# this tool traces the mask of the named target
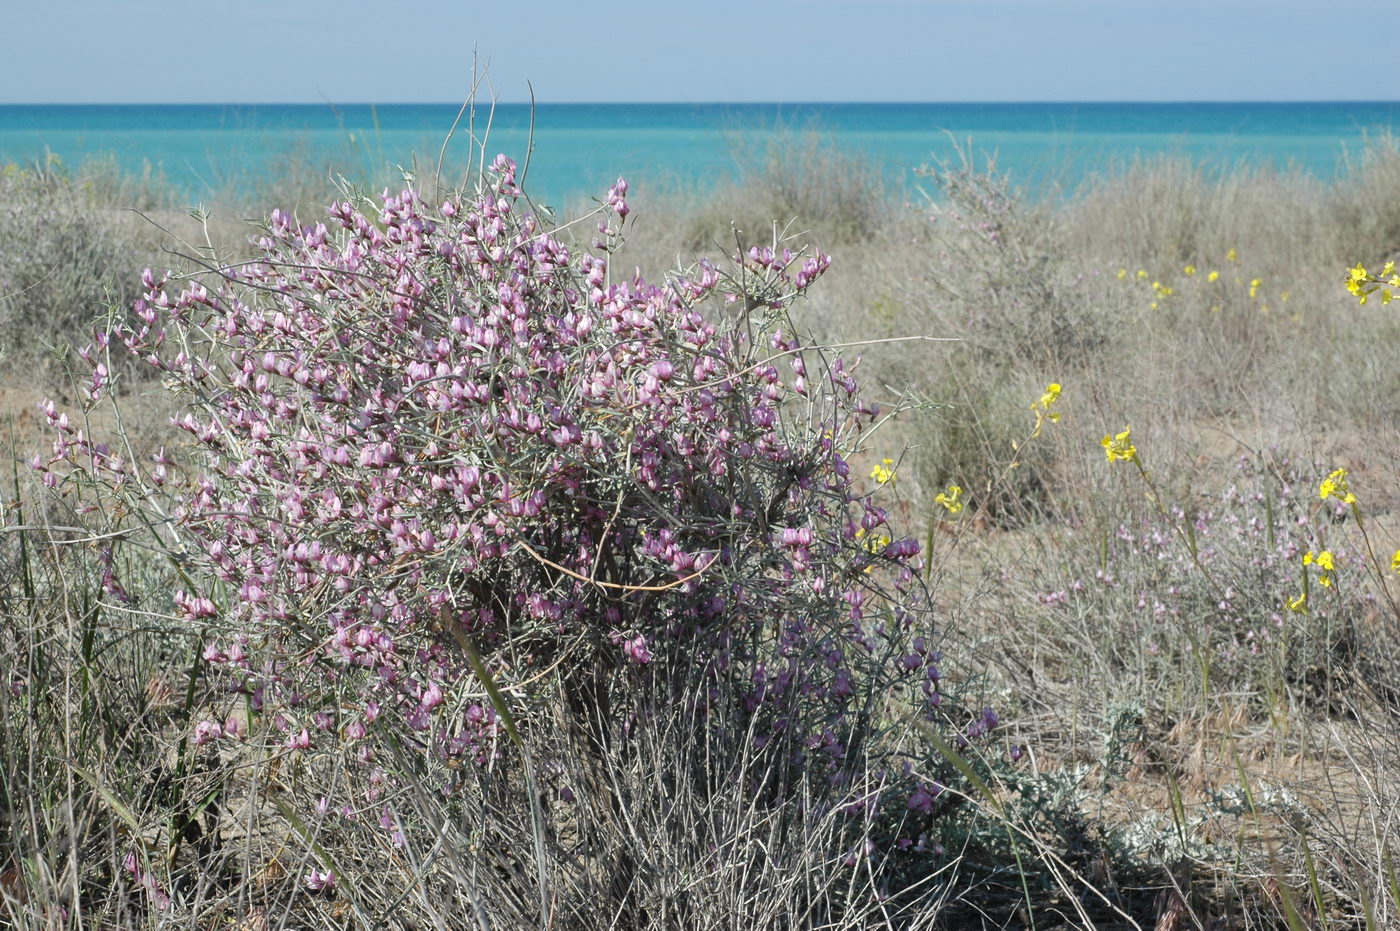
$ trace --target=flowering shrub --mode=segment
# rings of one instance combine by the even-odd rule
[[[192,585],[172,596],[176,613],[212,634],[204,654],[267,727],[245,727],[239,715],[198,725],[195,742],[244,741],[264,732],[294,755],[349,749],[369,771],[367,799],[378,798],[385,783],[384,737],[421,747],[431,760],[489,763],[507,749],[500,725],[527,731],[559,706],[604,728],[609,691],[683,671],[705,686],[688,694],[714,725],[747,731],[778,760],[839,786],[847,759],[868,766],[875,738],[892,720],[887,695],[928,720],[947,713],[915,539],[898,535],[880,501],[894,475],[867,484],[849,465],[881,412],[862,398],[850,364],[796,337],[788,309],[829,266],[829,257],[755,245],[724,270],[707,260],[660,283],[617,275],[609,262],[630,212],[622,179],[609,191],[591,250],[571,245],[525,210],[512,161],[498,157],[478,193],[429,207],[415,191],[332,204],[325,222],[305,226],[275,210],[256,242],[261,258],[198,276],[147,273],[129,325],[97,337],[88,392],[95,401],[109,389],[107,355],[119,342],[145,359],[188,404],[174,424],[190,435],[188,463],[158,453],[149,469],[123,460],[45,404],[58,437],[53,456],[35,463],[51,488],[76,480],[75,465],[138,508],[170,515],[173,547]],[[897,811],[927,814],[929,789],[891,766],[888,786],[911,796]],[[996,717],[980,712],[957,738],[960,746],[994,728]],[[109,573],[108,593],[120,598],[121,582]]]

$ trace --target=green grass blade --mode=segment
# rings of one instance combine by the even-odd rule
[[[135,835],[139,836],[141,832],[140,822],[130,808],[100,782],[95,775],[77,765],[71,765],[72,770],[90,785],[119,818],[126,824]]]

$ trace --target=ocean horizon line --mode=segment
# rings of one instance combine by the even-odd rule
[[[1345,105],[1368,104],[1400,104],[1400,99],[1390,98],[1190,99],[1087,99],[887,100],[619,100],[601,101],[579,100],[558,101],[500,100],[480,103],[477,107],[502,106],[525,106],[546,107],[567,106],[624,107],[647,106],[750,106],[761,107],[804,106],[1047,106],[1169,106],[1180,105],[1203,106],[1225,105],[1274,106],[1332,104]],[[231,100],[218,101],[0,101],[0,107],[121,107],[130,106],[153,107],[221,106],[238,107],[273,106],[324,107],[402,106],[463,107],[463,101],[328,101]]]
[[[464,113],[464,103],[360,102],[92,103],[0,103],[0,161],[75,164],[98,157],[143,177],[154,165],[175,188],[186,192],[256,187],[292,166],[382,175],[412,153],[441,154],[454,126],[457,139],[489,131],[491,147],[518,159],[530,155],[535,190],[555,201],[605,188],[619,176],[660,179],[681,187],[710,190],[783,157],[803,160],[807,171],[859,170],[879,172],[894,191],[918,183],[918,167],[943,159],[984,161],[1031,189],[1070,187],[1102,171],[1121,171],[1142,157],[1183,157],[1210,171],[1252,166],[1303,170],[1325,180],[1349,172],[1368,145],[1394,143],[1400,123],[1400,101],[874,101],[788,101],[536,102],[480,101]],[[461,162],[461,144],[450,152],[448,162]]]

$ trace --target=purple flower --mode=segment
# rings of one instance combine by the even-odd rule
[[[650,663],[653,657],[648,647],[644,635],[639,634],[634,637],[624,641],[622,647],[624,654],[632,661],[638,664],[645,664]]]
[[[305,876],[306,887],[317,892],[328,890],[335,886],[337,879],[334,870],[317,870],[313,868]]]

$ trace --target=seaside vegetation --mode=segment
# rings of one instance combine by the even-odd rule
[[[0,510],[0,927],[953,928],[1384,928],[1400,926],[1400,516],[1399,443],[1400,145],[1380,136],[1334,181],[1248,168],[1214,176],[1179,160],[1144,161],[1055,196],[1029,198],[972,149],[921,172],[922,190],[896,193],[862,160],[805,137],[746,160],[739,180],[702,196],[618,184],[597,199],[536,218],[505,158],[467,181],[383,176],[333,185],[309,167],[189,212],[158,177],[126,178],[109,166],[5,166],[0,175],[0,401],[8,461]]]

